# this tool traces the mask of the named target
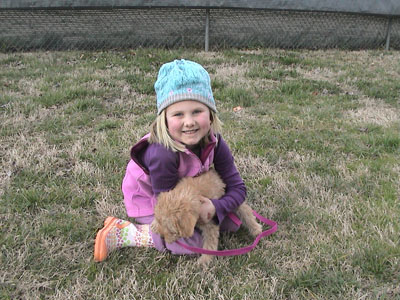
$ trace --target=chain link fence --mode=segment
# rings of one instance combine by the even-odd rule
[[[214,9],[196,8],[117,8],[75,9],[14,9],[0,10],[0,51],[63,50],[79,49],[83,50],[114,49],[121,49],[143,47],[163,47],[170,48],[185,47],[215,50],[230,47],[245,48],[268,47],[321,49],[328,48],[355,49],[372,49],[383,48],[400,49],[400,16],[392,16],[355,14],[335,12],[317,12],[258,9],[240,9],[218,8]]]

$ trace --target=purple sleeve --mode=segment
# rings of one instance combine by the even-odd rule
[[[211,199],[216,209],[216,215],[219,223],[221,223],[228,213],[235,211],[244,201],[246,196],[246,187],[234,163],[234,159],[228,146],[222,137],[219,137],[217,146],[214,153],[214,167],[226,185],[226,194],[219,199]]]
[[[168,191],[174,188],[179,180],[178,172],[179,162],[179,158],[177,153],[167,149],[163,146],[159,144],[150,144],[147,149],[143,157],[143,163],[149,172],[153,190],[153,192],[157,195],[161,192]]]

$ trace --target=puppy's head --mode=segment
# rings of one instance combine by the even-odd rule
[[[199,195],[191,195],[187,193],[175,193],[171,190],[170,192],[160,193],[157,204],[155,207],[155,217],[151,225],[152,231],[159,234],[160,236],[164,238],[167,243],[172,243],[181,238],[187,238],[193,235],[195,226],[199,218],[199,211],[201,203]]]

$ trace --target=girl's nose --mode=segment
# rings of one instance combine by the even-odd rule
[[[184,120],[184,126],[189,127],[194,126],[195,122],[194,118],[191,116],[186,116]]]

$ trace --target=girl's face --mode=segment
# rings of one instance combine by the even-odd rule
[[[191,100],[187,100],[179,102],[170,105],[166,110],[166,120],[169,133],[173,139],[186,145],[189,149],[195,147],[200,142],[202,138],[208,134],[211,127],[210,111],[207,106],[199,102]]]

